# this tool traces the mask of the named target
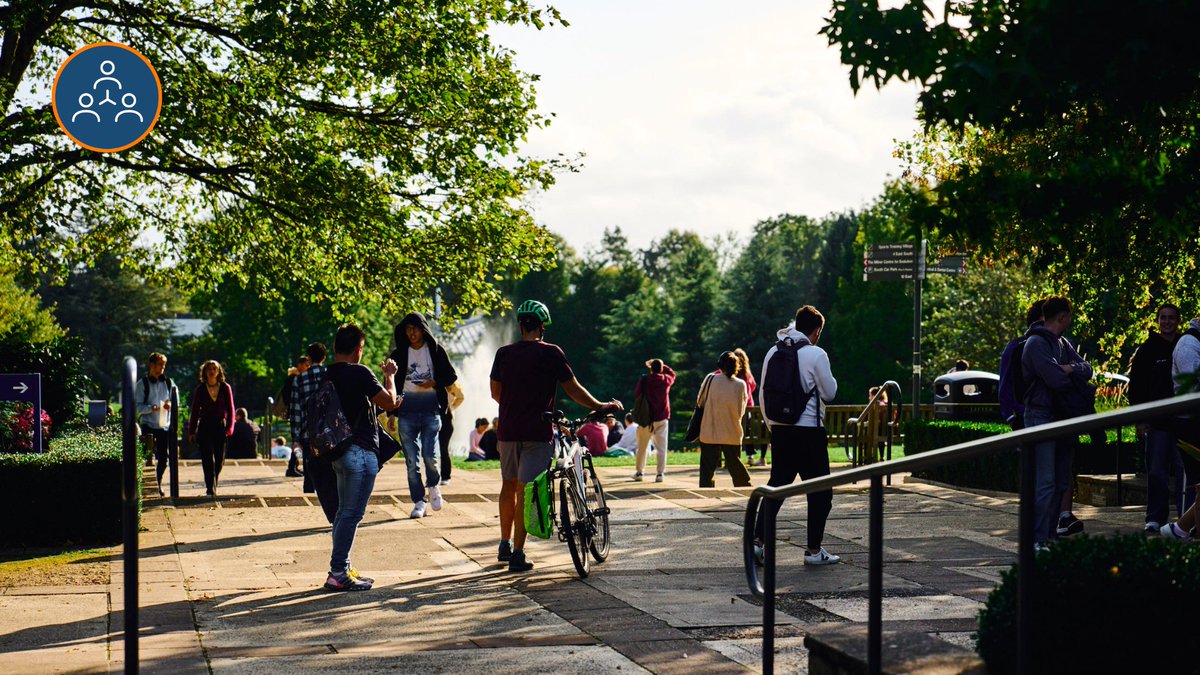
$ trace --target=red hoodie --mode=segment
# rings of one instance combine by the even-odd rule
[[[635,388],[635,397],[644,394],[649,406],[652,422],[670,419],[669,392],[676,378],[674,371],[668,366],[664,364],[661,374],[648,374],[639,379]]]

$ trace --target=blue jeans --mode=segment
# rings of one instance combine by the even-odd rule
[[[1068,437],[1038,443],[1033,446],[1035,469],[1034,542],[1044,543],[1057,537],[1057,525],[1061,502],[1064,494],[1071,489],[1073,450],[1077,439]],[[1042,425],[1055,421],[1051,411],[1040,408],[1027,408],[1024,415],[1026,428]]]
[[[331,574],[344,573],[350,566],[350,553],[359,523],[363,518],[368,500],[373,490],[379,467],[377,454],[356,445],[352,445],[343,455],[331,462],[337,479],[338,509],[333,521],[332,534],[333,545],[330,566]]]
[[[1184,493],[1184,469],[1180,452],[1176,447],[1175,435],[1168,431],[1151,428],[1147,431],[1146,442],[1147,498],[1146,522],[1153,521],[1161,525],[1169,522],[1169,506],[1173,496],[1180,515],[1184,513],[1190,504],[1191,499],[1186,499]],[[1169,480],[1172,469],[1175,474],[1175,480]]]
[[[435,413],[425,414],[401,414],[397,416],[399,433],[405,454],[410,495],[414,504],[426,498],[426,487],[437,487],[440,482],[439,463],[440,455],[438,443],[441,420],[439,415]],[[425,480],[423,484],[421,477],[421,468],[423,458]]]

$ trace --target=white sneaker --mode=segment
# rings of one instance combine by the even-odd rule
[[[1146,521],[1144,528],[1144,533],[1148,536],[1159,536],[1161,527],[1159,523],[1155,521]]]
[[[804,554],[804,565],[821,565],[834,564],[840,562],[841,558],[839,556],[828,553],[823,547],[815,554]]]
[[[423,500],[419,500],[416,504],[410,514],[410,518],[417,519],[425,517],[426,513],[426,502]]]
[[[643,481],[643,475],[641,472],[637,472],[633,475],[632,480],[639,482]]]
[[[445,478],[440,481],[440,485],[444,486],[450,484],[450,480],[449,478]]]
[[[655,480],[656,483],[660,483],[664,482],[664,474],[657,474]]]
[[[443,499],[440,492],[440,488],[435,486],[428,488],[430,499],[429,503],[434,511],[440,511],[443,505]]]
[[[1161,536],[1168,538],[1179,539],[1185,541],[1191,541],[1191,533],[1185,532],[1174,523],[1168,523],[1160,528]]]

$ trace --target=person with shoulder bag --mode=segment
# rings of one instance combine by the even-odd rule
[[[751,486],[750,476],[740,457],[743,434],[742,421],[746,408],[747,382],[734,375],[739,365],[733,352],[725,351],[719,358],[720,375],[708,374],[697,397],[697,414],[702,414],[699,433],[701,448],[699,487],[715,487],[714,478],[718,463],[723,455],[725,465],[736,487]]]

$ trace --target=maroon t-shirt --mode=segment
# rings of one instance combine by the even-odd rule
[[[523,340],[500,348],[495,356],[490,378],[501,383],[498,435],[500,441],[550,441],[553,437],[551,424],[543,419],[544,412],[555,410],[555,396],[558,383],[570,381],[574,375],[563,351],[558,346],[544,342]]]

